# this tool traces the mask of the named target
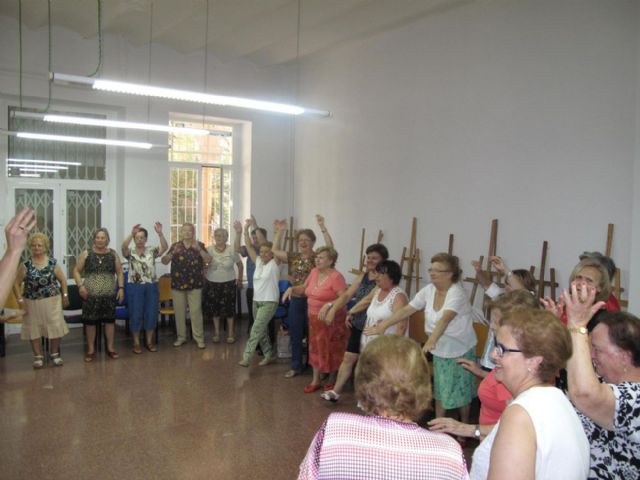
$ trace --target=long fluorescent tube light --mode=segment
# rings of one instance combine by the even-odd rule
[[[79,166],[83,164],[80,162],[59,161],[45,160],[29,159],[7,158],[7,162],[11,162],[34,163],[41,164],[62,165],[66,165]]]
[[[209,130],[205,129],[185,127],[177,127],[153,124],[148,124],[135,122],[119,121],[73,116],[51,115],[44,115],[43,121],[48,122],[97,126],[130,129],[156,131],[172,133],[179,133],[195,135],[209,135]]]
[[[53,82],[72,84],[90,85],[93,89],[118,93],[122,93],[179,100],[208,104],[246,108],[265,111],[295,115],[307,114],[327,117],[332,115],[327,111],[305,108],[294,105],[256,100],[245,98],[201,93],[197,92],[123,82],[50,72],[50,76]]]
[[[7,167],[10,168],[20,168],[21,170],[36,169],[46,169],[51,171],[64,170],[68,170],[69,166],[58,166],[44,165],[22,164],[8,164]]]
[[[60,170],[55,168],[49,167],[22,167],[21,166],[20,171],[29,172],[29,173],[38,172],[56,173]],[[65,169],[69,167],[64,167],[64,169]]]
[[[211,130],[205,128],[193,127],[185,127],[143,123],[137,122],[119,121],[89,117],[49,114],[41,114],[30,112],[14,111],[13,116],[17,118],[30,118],[43,120],[47,122],[58,123],[86,125],[128,129],[132,129],[148,131],[156,131],[179,134],[202,135],[202,136],[209,135],[228,137],[232,136],[231,132],[217,129]]]
[[[36,173],[20,173],[19,176],[22,177],[32,177],[41,178],[41,175]]]
[[[24,138],[36,140],[57,141],[61,142],[80,143],[113,146],[119,146],[146,149],[151,149],[153,145],[149,143],[141,142],[126,141],[105,139],[98,138],[69,136],[23,132],[17,132],[15,135],[20,138]]]

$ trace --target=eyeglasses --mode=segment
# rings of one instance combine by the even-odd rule
[[[494,347],[494,351],[498,357],[502,358],[506,352],[507,353],[512,352],[516,353],[520,352],[521,354],[522,350],[516,349],[511,349],[506,347],[502,344],[501,343],[497,343]]]
[[[428,273],[449,273],[452,271],[448,270],[441,270],[430,268],[426,271],[428,271]]]

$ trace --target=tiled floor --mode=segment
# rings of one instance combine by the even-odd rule
[[[308,395],[301,391],[310,379],[310,373],[288,380],[282,376],[289,369],[286,359],[265,367],[258,367],[259,356],[248,370],[237,365],[246,339],[246,323],[237,344],[211,344],[209,332],[207,348],[199,351],[193,342],[178,348],[171,346],[174,338],[169,330],[161,331],[159,352],[134,355],[130,350],[130,341],[121,328],[117,330],[117,348],[122,357],[113,361],[102,354],[94,363],[84,363],[81,329],[74,329],[63,341],[64,366],[33,371],[31,349],[15,335],[9,337],[6,357],[0,359],[0,478],[87,479],[290,479],[296,477],[298,467],[316,430],[332,410],[357,412],[351,389],[337,405],[322,400],[317,393]]]

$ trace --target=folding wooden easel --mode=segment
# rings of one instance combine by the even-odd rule
[[[366,230],[364,226],[361,233],[360,252],[360,256],[359,267],[351,269],[350,272],[354,275],[361,275],[364,271],[364,265],[366,260],[365,249],[365,238]],[[382,230],[378,230],[378,234],[377,238],[376,243],[381,243],[383,238]]]
[[[500,273],[496,271],[492,271],[492,266],[489,258],[496,255],[497,247],[498,220],[494,218],[491,222],[490,238],[486,270],[480,271],[489,275],[493,279],[499,280],[500,276]],[[470,296],[470,301],[472,305],[474,304],[478,286],[479,284],[478,271],[474,277],[467,277],[463,280],[473,284],[472,290]],[[485,257],[481,255],[478,261],[482,267]],[[483,310],[486,314],[485,302],[483,302]]]
[[[536,280],[537,286],[536,294],[539,298],[543,298],[545,295],[545,288],[550,286],[550,292],[551,298],[556,299],[556,289],[559,285],[556,281],[556,272],[554,267],[550,268],[550,280],[548,281],[544,280],[545,275],[548,249],[548,242],[543,240],[540,268],[540,277]],[[535,277],[535,266],[530,266],[530,273]]]
[[[619,268],[616,268],[612,285],[612,292],[618,300],[621,308],[626,310],[628,307],[628,301],[621,298],[621,294],[625,291],[621,285],[621,273]],[[605,251],[605,256],[611,257],[612,245],[614,228],[614,224],[610,223],[607,230],[607,239]]]
[[[295,242],[296,232],[293,228],[293,216],[291,216],[289,220],[289,228],[285,231],[284,236],[284,241],[283,250],[288,251],[286,252],[292,253],[297,252],[297,243]]]
[[[419,269],[420,261],[420,250],[416,248],[416,239],[417,221],[416,217],[413,216],[409,252],[407,255],[407,248],[403,247],[400,266],[403,273],[404,271],[405,262],[407,265],[407,273],[402,276],[406,280],[405,289],[406,293],[410,298],[412,283],[415,279],[415,291],[418,291],[421,278]]]

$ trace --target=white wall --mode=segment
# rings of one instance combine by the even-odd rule
[[[208,106],[204,111],[209,116],[229,118],[246,127],[252,136],[242,145],[245,162],[249,164],[252,178],[249,191],[242,191],[243,183],[238,181],[238,195],[234,200],[235,216],[240,219],[252,212],[268,226],[273,218],[287,212],[290,203],[289,174],[292,122],[288,117],[250,112],[237,109]],[[112,216],[107,222],[115,233],[113,246],[118,247],[121,240],[135,222],[150,226],[156,219],[168,224],[169,206],[169,169],[166,150],[108,149],[117,166],[117,183],[109,193]],[[143,98],[95,92],[78,88],[54,85],[52,108],[62,110],[76,108],[109,114],[118,119],[166,124],[171,112],[203,115],[203,107],[179,102],[152,100],[147,117],[147,100]],[[260,69],[246,62],[222,63],[209,56],[208,91],[291,102],[292,78],[288,68]],[[183,55],[163,46],[153,44],[150,77],[152,83],[179,88],[202,91],[204,79],[204,54]],[[38,108],[44,108],[47,92],[47,29],[33,31],[23,26],[24,91],[25,99]],[[118,37],[105,35],[102,77],[144,83],[148,81],[149,50],[147,46],[134,48]],[[97,66],[97,38],[84,39],[64,29],[53,28],[53,71],[88,76]],[[0,98],[3,104],[17,104],[18,90],[18,35],[17,20],[0,16]],[[167,144],[166,136],[129,131],[117,134],[121,138]],[[6,156],[6,137],[0,137],[0,163],[3,167]],[[6,178],[0,176],[3,203],[7,202]],[[0,127],[7,128],[7,113],[0,115]],[[5,208],[0,221],[6,221],[11,215]]]
[[[632,204],[634,185],[633,170],[637,157],[636,98],[638,86],[638,3],[627,1],[580,1],[530,0],[526,1],[479,1],[307,60],[302,68],[301,89],[305,102],[333,111],[334,117],[327,120],[301,120],[297,126],[294,188],[295,214],[302,224],[311,224],[314,212],[324,212],[340,254],[339,268],[345,271],[357,264],[360,228],[368,227],[367,243],[372,243],[376,229],[382,228],[393,258],[398,259],[403,246],[408,246],[411,217],[418,217],[418,247],[423,250],[423,273],[430,254],[446,250],[449,232],[455,234],[455,253],[460,256],[466,275],[471,273],[470,261],[488,252],[490,220],[499,219],[498,252],[513,268],[539,265],[543,240],[549,241],[548,265],[557,268],[563,286],[582,250],[605,250],[607,223],[615,223],[613,255],[623,272],[623,283],[627,289],[630,265]]]

